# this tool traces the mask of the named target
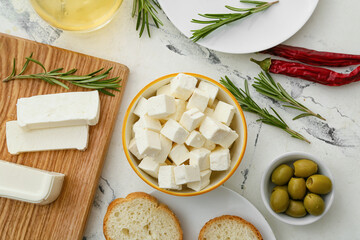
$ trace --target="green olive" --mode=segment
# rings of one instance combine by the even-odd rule
[[[285,164],[283,164],[279,166],[272,172],[271,179],[272,182],[277,185],[283,185],[287,183],[293,175],[294,170],[289,166]]]
[[[278,189],[285,190],[287,192],[288,192],[288,188],[287,185],[282,185],[284,186],[277,186],[273,188],[272,192],[273,192]]]
[[[306,182],[306,187],[312,192],[318,194],[326,194],[330,192],[332,188],[332,183],[330,179],[326,176],[318,174],[317,175],[313,175],[308,178]]]
[[[302,178],[291,178],[288,185],[288,192],[291,198],[294,199],[303,199],[306,193],[306,187],[305,180]]]
[[[278,190],[273,191],[270,198],[270,204],[272,209],[277,213],[284,212],[287,210],[289,203],[289,196],[287,192],[285,190],[281,189],[276,189]]]
[[[318,167],[316,163],[310,160],[304,159],[300,159],[302,160],[298,160],[293,163],[295,171],[294,174],[297,177],[301,177],[306,178],[314,174],[318,171]]]
[[[306,215],[307,213],[305,209],[304,205],[302,201],[298,201],[290,200],[288,208],[286,212],[285,213],[290,216],[295,217],[302,217]]]
[[[308,193],[304,199],[304,206],[307,211],[308,212],[313,215],[318,216],[316,215],[320,215],[324,212],[325,206],[325,204],[323,200],[319,195],[312,193]]]

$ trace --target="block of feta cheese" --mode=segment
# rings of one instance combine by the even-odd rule
[[[25,166],[1,160],[0,161],[0,197],[8,198],[42,205],[51,203],[57,199],[61,191],[65,175],[61,173],[47,171]]]
[[[31,129],[35,129],[81,125],[94,125],[98,123],[100,112],[100,101],[98,91],[86,91],[84,92],[75,92],[41,95],[25,98],[19,98],[17,102],[17,121],[20,126],[29,130]]]
[[[161,150],[157,155],[152,157],[154,161],[159,163],[163,163],[166,161],[169,154],[172,148],[172,141],[167,138],[164,136],[160,134]]]
[[[209,117],[211,117],[214,112],[214,109],[210,108],[206,108],[204,111],[204,114]]]
[[[223,123],[228,126],[230,125],[235,113],[235,107],[222,101],[219,101],[212,115],[213,118],[218,121]]]
[[[216,144],[220,144],[227,136],[232,130],[227,126],[225,124],[221,123],[214,119],[209,117],[205,117],[205,118],[201,124],[199,130],[202,135],[207,139],[215,143]]]
[[[184,144],[176,144],[171,150],[169,154],[169,158],[177,165],[179,165],[183,163],[189,159],[189,152],[187,148],[186,148]]]
[[[139,154],[149,156],[156,156],[161,150],[160,134],[153,131],[141,128],[135,132],[135,137],[137,148],[138,148]]]
[[[210,168],[210,160],[209,158],[211,151],[207,149],[203,148],[197,148],[199,149],[194,149],[190,151],[189,156],[190,159],[189,164],[192,165],[196,165],[199,167],[200,171],[202,171]]]
[[[230,166],[230,153],[229,149],[222,148],[218,148],[216,149],[210,153],[210,169],[213,171],[221,171],[228,170]]]
[[[175,182],[174,170],[175,166],[161,166],[159,167],[158,180],[158,184],[160,188],[169,189],[180,190],[182,189],[182,185],[177,185]]]
[[[182,126],[179,123],[172,119],[171,119],[167,121],[161,130],[160,133],[169,139],[178,144],[181,144],[185,142],[189,134],[189,132]]]
[[[156,95],[161,95],[163,94],[171,96],[171,89],[170,84],[167,84],[163,86],[158,89],[157,88]]]
[[[219,89],[218,87],[210,83],[204,81],[200,81],[198,88],[207,94],[209,98],[209,106],[211,106],[213,104],[215,99],[216,99]]]
[[[145,157],[140,163],[138,166],[138,167],[149,175],[155,178],[158,178],[159,168],[161,165],[161,163],[154,161],[154,158],[150,157]]]
[[[218,144],[220,145],[224,148],[230,148],[230,147],[233,143],[238,137],[239,136],[234,130],[230,130],[229,134]]]
[[[170,85],[171,95],[177,98],[181,99],[186,100],[190,97],[193,92],[195,88],[197,83],[197,79],[195,77],[181,73],[180,73],[172,79]]]
[[[185,100],[179,99],[175,99],[176,110],[175,113],[172,114],[165,119],[173,119],[177,121],[179,121],[181,117],[185,111],[186,107],[186,103]]]
[[[193,130],[188,137],[186,141],[185,140],[186,145],[197,148],[201,148],[204,144],[206,139],[201,134],[201,133],[195,130]]]
[[[207,139],[206,139],[204,144],[203,147],[204,148],[205,148],[211,151],[215,149],[216,145],[215,143]]]
[[[200,171],[200,181],[189,183],[188,182],[187,187],[194,190],[195,191],[200,191],[210,184],[210,179],[211,173],[212,171],[210,170]]]
[[[161,132],[160,131],[162,127],[160,121],[157,119],[150,117],[146,114],[142,116],[141,116],[139,120],[140,121],[138,126],[143,128],[157,132]]]
[[[199,127],[205,116],[204,114],[197,109],[195,108],[193,108],[183,113],[183,114],[179,122],[186,130],[191,131]]]
[[[55,150],[72,149],[85,150],[88,144],[89,126],[87,125],[70,126],[53,128],[36,129],[32,130],[26,130],[20,126],[17,121],[10,121],[6,123],[6,139],[8,150],[11,154],[18,154],[22,152],[27,152],[42,151]]]
[[[204,111],[208,105],[209,99],[207,93],[199,89],[195,89],[193,93],[190,98],[186,107],[188,109],[197,108],[199,111],[204,112]]]
[[[143,97],[141,97],[138,101],[134,110],[133,113],[139,117],[140,117],[146,114],[147,112],[147,99],[146,99]]]
[[[200,171],[198,166],[194,165],[179,165],[181,166],[176,166],[174,169],[175,182],[177,185],[184,184],[192,182],[200,181]]]
[[[159,119],[163,119],[174,113],[175,113],[176,109],[175,99],[174,97],[162,94],[162,95],[155,96],[151,97],[147,100],[147,112],[148,116]]]
[[[130,141],[129,146],[128,148],[131,153],[139,160],[143,159],[145,156],[140,154],[137,147],[135,138],[134,138]]]

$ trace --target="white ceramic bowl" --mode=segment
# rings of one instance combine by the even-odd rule
[[[327,213],[331,206],[333,202],[334,198],[334,186],[335,188],[334,180],[330,171],[327,166],[323,164],[319,158],[307,153],[303,152],[290,152],[282,155],[273,160],[266,169],[262,177],[261,184],[261,196],[264,203],[267,209],[274,217],[283,222],[288,224],[295,225],[305,225],[310,224],[317,221],[323,217]],[[300,159],[308,159],[313,161],[318,164],[318,173],[329,177],[332,182],[332,191],[325,195],[321,195],[325,203],[325,209],[323,213],[319,216],[315,216],[308,214],[304,217],[300,218],[295,218],[287,215],[283,213],[277,213],[272,210],[270,206],[270,198],[272,190],[276,185],[271,182],[271,175],[274,169],[282,164],[287,164],[292,167],[293,162]]]
[[[132,168],[138,175],[141,178],[148,184],[158,190],[166,193],[178,196],[189,196],[198,195],[213,190],[222,184],[235,172],[241,161],[245,152],[247,137],[247,129],[244,114],[239,104],[230,92],[218,82],[202,75],[190,73],[185,74],[191,75],[202,81],[206,81],[220,88],[219,89],[217,99],[218,99],[234,106],[236,110],[236,112],[230,127],[239,134],[239,138],[234,143],[230,149],[231,159],[231,167],[226,171],[212,172],[209,185],[204,189],[198,192],[187,188],[184,185],[182,190],[170,190],[159,188],[157,180],[144,172],[138,168],[139,160],[130,153],[127,147],[132,137],[132,125],[139,119],[133,112],[138,100],[142,97],[148,98],[156,94],[156,90],[164,85],[169,83],[171,79],[179,73],[175,73],[173,74],[167,75],[153,81],[143,88],[135,97],[130,104],[125,115],[122,132],[123,147],[126,156]]]

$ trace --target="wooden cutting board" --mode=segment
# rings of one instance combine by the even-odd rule
[[[16,119],[16,103],[18,98],[37,95],[73,91],[86,91],[86,89],[70,86],[70,91],[59,86],[51,85],[41,80],[28,79],[11,81],[6,83],[0,82],[0,159],[36,168],[63,173],[66,175],[63,187],[59,198],[51,204],[42,206],[8,199],[0,198],[0,240],[20,239],[53,240],[65,240],[81,239],[88,214],[91,208],[95,192],[111,138],[129,71],[127,67],[121,64],[46,45],[0,33],[0,76],[1,80],[11,73],[13,57],[17,59],[17,68],[19,73],[27,55],[28,57],[33,51],[33,57],[43,63],[48,70],[62,67],[66,70],[77,68],[79,74],[89,73],[102,67],[108,68],[113,67],[110,77],[120,76],[122,85],[121,92],[115,92],[115,97],[100,94],[101,104],[100,122],[95,126],[90,126],[90,137],[87,151],[70,150],[24,153],[16,156],[8,153],[5,136],[5,122]],[[40,67],[30,63],[27,73],[38,73],[42,71]]]

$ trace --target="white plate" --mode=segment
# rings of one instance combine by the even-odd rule
[[[169,206],[179,219],[184,233],[184,239],[198,239],[198,235],[203,225],[210,219],[223,215],[236,215],[250,222],[259,230],[262,235],[263,239],[270,240],[274,240],[276,239],[268,223],[258,210],[247,200],[236,192],[224,187],[220,187],[210,192],[202,195],[187,197],[182,197],[174,196],[157,191],[152,192],[151,195],[155,196],[159,201]]]
[[[244,19],[231,23],[216,30],[203,39],[196,42],[203,46],[217,51],[229,53],[248,53],[255,52],[267,49],[279,44],[294,35],[306,22],[309,19],[317,5],[318,0],[279,0],[279,3],[275,4],[263,12],[256,13]],[[191,23],[191,19],[202,19],[197,13],[221,13],[232,12],[224,7],[226,5],[237,7],[252,7],[253,4],[240,3],[239,0],[158,0],[163,10],[171,21],[182,33],[188,37],[192,35],[191,31],[207,25]]]

